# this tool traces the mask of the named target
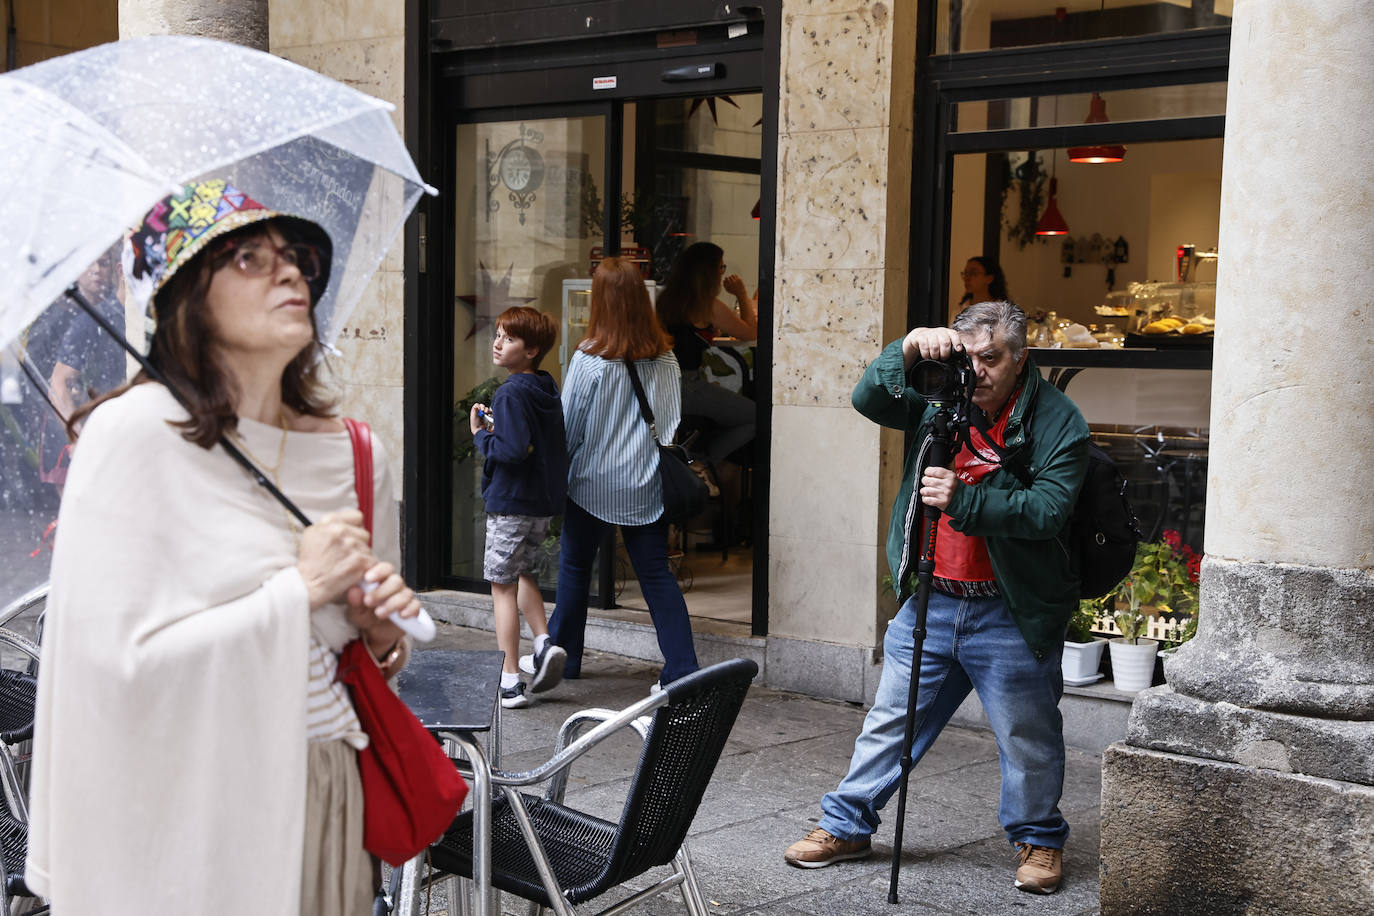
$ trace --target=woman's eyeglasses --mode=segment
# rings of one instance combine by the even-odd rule
[[[281,260],[296,267],[305,281],[312,282],[320,277],[321,269],[320,251],[316,246],[306,243],[290,243],[279,247],[264,239],[254,239],[241,242],[230,240],[229,245],[233,263],[240,272],[249,276],[266,276],[276,273]]]

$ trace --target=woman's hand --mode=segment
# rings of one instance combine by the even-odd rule
[[[406,618],[416,617],[422,608],[414,592],[390,563],[376,561],[361,578],[363,582],[375,584],[375,588],[365,591],[356,581],[347,594],[350,613],[350,621],[361,630],[368,630],[375,626],[383,624],[400,632],[387,618],[396,615]]]
[[[723,288],[742,303],[749,299],[746,285],[741,277],[737,274],[730,274],[723,279],[722,284]]]
[[[393,614],[412,619],[421,611],[420,601],[390,563],[380,562],[370,567],[362,578],[364,582],[375,583],[376,587],[369,591],[356,584],[347,591],[348,604],[347,621],[361,632],[374,656],[381,660],[403,636],[403,631],[389,619]]]
[[[362,513],[357,510],[344,510],[327,514],[304,530],[301,538],[297,566],[306,585],[312,611],[341,599],[375,563],[368,545],[368,534],[362,523]]]
[[[952,499],[958,480],[953,470],[941,467],[927,468],[921,478],[919,496],[924,504],[936,507],[942,511],[946,511]]]

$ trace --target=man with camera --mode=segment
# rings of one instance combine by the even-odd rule
[[[999,819],[1018,856],[1015,886],[1028,892],[1054,893],[1062,876],[1062,851],[1069,829],[1059,809],[1065,758],[1059,702],[1062,691],[1060,660],[1065,626],[1078,601],[1078,580],[1068,551],[1059,538],[1072,512],[1088,461],[1088,427],[1076,407],[1028,363],[1024,312],[1008,302],[990,301],[967,307],[948,328],[918,328],[886,347],[853,391],[853,407],[876,423],[917,434],[906,456],[902,484],[893,507],[886,550],[901,607],[885,635],[883,668],[874,703],[856,740],[849,771],[836,790],[823,796],[820,825],[784,852],[789,865],[814,868],[868,856],[881,809],[899,786],[917,612],[915,572],[922,547],[922,504],[940,509],[910,756],[918,762],[971,690],[976,690],[998,741],[1002,776]],[[950,400],[961,400],[972,421],[950,468],[925,466],[933,421],[950,417]],[[955,376],[962,364],[973,391],[959,396],[929,391],[929,376],[911,372],[922,361],[943,361]]]

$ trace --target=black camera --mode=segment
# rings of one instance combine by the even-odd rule
[[[967,353],[955,350],[947,358],[940,360],[923,359],[914,364],[909,373],[909,381],[913,389],[929,402],[936,405],[970,404],[977,382],[976,375]]]

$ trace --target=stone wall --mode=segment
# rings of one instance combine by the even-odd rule
[[[272,0],[269,6],[270,52],[397,105],[392,118],[402,132],[405,44],[404,3],[375,0]],[[403,343],[403,243],[399,234],[336,344],[342,355],[333,361],[343,392],[342,412],[370,423],[389,450],[398,497],[402,463],[404,358]]]
[[[873,652],[894,609],[877,584],[887,571],[883,548],[889,507],[900,476],[901,434],[881,431],[849,406],[852,387],[885,343],[905,330],[915,51],[915,0],[864,0],[841,7],[823,0],[785,0],[783,7],[779,118],[770,539],[770,683],[813,692],[859,700],[871,693]]]

